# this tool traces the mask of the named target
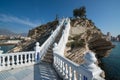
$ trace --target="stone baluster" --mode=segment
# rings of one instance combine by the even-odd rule
[[[7,65],[9,68],[10,64],[10,56],[8,54],[7,59]]]
[[[25,54],[25,64],[27,64],[27,54]]]
[[[23,63],[23,54],[21,54],[20,58],[21,56],[21,66]]]
[[[28,54],[28,62],[30,65],[31,62],[30,54],[31,56],[31,54],[32,53]]]
[[[15,64],[14,55],[12,55],[12,66],[16,65]]]
[[[17,54],[16,56],[17,60],[16,64],[19,65],[19,55]]]
[[[76,71],[77,70],[73,70],[73,80],[77,80]]]
[[[3,62],[2,60],[2,66],[5,67],[5,56],[3,56],[2,58]]]
[[[78,80],[83,80],[85,79],[82,79],[82,75],[78,73]]]
[[[56,60],[55,58],[56,64],[55,62],[57,68],[58,66],[58,58],[56,57],[55,56]]]
[[[33,64],[35,61],[35,54],[33,54],[31,55],[32,61]]]
[[[58,57],[58,69],[60,72],[60,59]]]
[[[65,69],[64,60],[62,63],[62,74],[64,77],[65,73]]]
[[[61,74],[63,70],[62,67],[63,67],[62,64],[62,60],[60,58],[60,70]]]
[[[68,79],[68,66],[69,65],[65,64],[65,79]]]
[[[68,69],[68,74],[69,80],[72,80],[72,70],[70,66]]]

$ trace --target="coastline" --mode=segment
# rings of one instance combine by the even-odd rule
[[[0,46],[4,46],[11,45],[16,45],[16,43],[0,43]]]
[[[10,50],[14,48],[16,46],[14,45],[0,45],[1,49],[2,51],[3,49],[3,54],[8,52]]]
[[[120,57],[119,51],[120,53],[120,42],[112,42],[115,46],[116,44],[116,47],[112,49],[112,50],[108,56],[101,59],[100,61],[101,61],[100,65],[101,67],[105,72],[105,76],[106,80],[120,80],[120,72],[119,74],[120,68],[119,69],[120,65],[119,57],[120,59],[119,55]]]

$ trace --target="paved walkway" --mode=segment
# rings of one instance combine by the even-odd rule
[[[25,67],[21,68],[17,68],[12,70],[2,71],[0,73],[0,80],[62,80],[56,73],[51,64],[47,63],[43,63],[42,61],[42,63],[32,66]]]

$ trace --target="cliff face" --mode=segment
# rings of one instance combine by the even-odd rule
[[[107,41],[106,37],[104,36],[100,30],[100,29],[97,28],[91,20],[85,19],[72,19],[71,22],[71,28],[68,42],[66,46],[65,56],[71,60],[79,64],[83,62],[83,57],[84,53],[86,50],[86,44],[88,45],[87,47],[91,50],[96,53],[96,57],[99,59],[108,55],[112,48],[114,47],[110,41]]]
[[[58,25],[58,21],[56,19],[55,21],[49,22],[48,23],[37,27],[29,31],[28,36],[29,37],[31,37],[31,40],[27,41],[23,41],[17,45],[16,46],[16,47],[9,51],[7,52],[14,52],[25,51],[29,51],[34,49],[36,41],[37,42],[39,42],[41,46],[44,42],[45,40],[46,42],[46,40],[51,34],[51,32],[55,30],[57,25]]]

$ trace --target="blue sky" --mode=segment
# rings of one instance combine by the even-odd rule
[[[28,32],[28,30],[33,28],[39,25],[55,19],[56,14],[58,14],[59,17],[72,17],[73,15],[72,11],[74,10],[72,9],[78,8],[82,6],[86,6],[87,12],[87,18],[92,19],[95,24],[97,27],[101,29],[103,33],[111,32],[111,34],[115,36],[119,34],[120,34],[120,16],[119,18],[120,12],[120,5],[119,7],[120,0],[0,0],[0,28],[10,29],[11,31],[19,33],[26,32]]]

